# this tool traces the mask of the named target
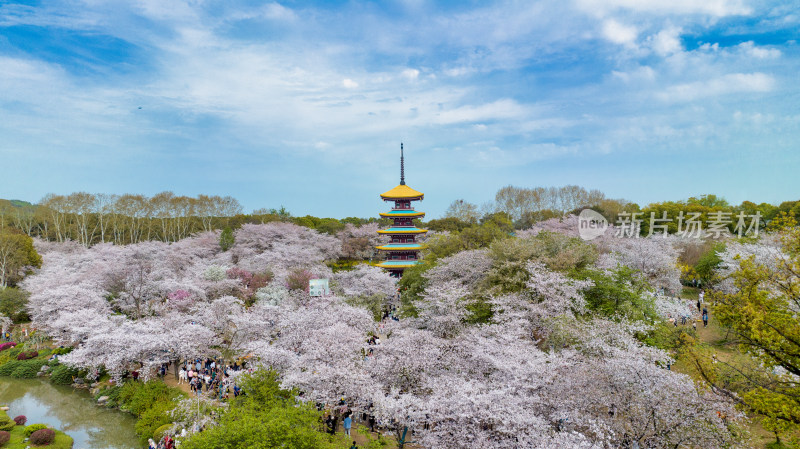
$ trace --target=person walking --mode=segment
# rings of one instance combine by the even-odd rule
[[[708,312],[707,308],[703,308],[702,318],[704,325],[705,328],[706,326],[707,328],[709,316],[708,318]]]
[[[352,419],[349,413],[344,417],[343,424],[345,435],[350,436],[350,431],[352,424]]]
[[[356,441],[353,441],[353,442],[350,448],[348,449],[358,449],[357,444],[356,446]]]

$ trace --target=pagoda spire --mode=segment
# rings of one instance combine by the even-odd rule
[[[400,178],[400,185],[405,185],[404,174],[404,163],[403,148],[403,144],[401,141],[401,157]]]

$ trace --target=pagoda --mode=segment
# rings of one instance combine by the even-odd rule
[[[386,213],[380,213],[381,217],[391,218],[394,222],[391,227],[376,231],[380,234],[390,236],[389,242],[376,248],[386,254],[385,260],[376,266],[386,269],[392,276],[400,277],[405,269],[413,266],[419,263],[419,252],[422,248],[421,244],[416,241],[416,237],[427,232],[427,230],[418,228],[412,223],[415,218],[421,218],[426,214],[414,210],[410,203],[423,200],[424,195],[406,185],[404,177],[404,167],[403,144],[401,142],[400,184],[394,188],[380,195],[383,200],[394,202],[394,207]]]

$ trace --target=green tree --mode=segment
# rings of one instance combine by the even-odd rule
[[[31,321],[26,309],[29,295],[26,291],[15,288],[9,287],[7,288],[0,288],[0,315],[5,315],[17,323]]]
[[[40,255],[36,251],[33,245],[33,240],[29,237],[25,235],[6,233],[0,233],[0,287],[5,287],[19,279],[21,270],[25,267],[41,267],[42,260]]]
[[[734,293],[717,295],[716,316],[720,323],[736,335],[740,343],[740,350],[752,356],[756,363],[745,366],[724,363],[714,364],[696,363],[701,373],[717,386],[731,391],[731,395],[744,407],[763,416],[765,427],[777,433],[800,425],[800,347],[800,320],[796,317],[800,306],[800,229],[794,228],[786,231],[783,236],[783,247],[788,257],[778,261],[775,267],[760,264],[752,257],[741,261],[738,269],[731,276],[735,286]]]
[[[221,233],[219,243],[223,251],[226,251],[233,247],[235,240],[234,233],[230,227],[226,227]]]
[[[695,273],[697,274],[703,285],[712,285],[716,280],[716,270],[722,261],[722,260],[718,254],[726,250],[724,243],[718,243],[705,252],[700,258],[694,268]]]

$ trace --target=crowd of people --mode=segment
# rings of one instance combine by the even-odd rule
[[[237,385],[226,382],[233,372],[241,370],[245,367],[246,362],[242,360],[241,365],[237,360],[232,364],[224,365],[216,359],[206,358],[208,359],[197,359],[185,362],[180,368],[178,372],[178,384],[188,384],[192,394],[199,395],[203,393],[221,400],[225,400],[232,396],[235,397],[239,395],[241,391]],[[168,370],[168,363],[161,366],[160,375],[164,376]]]

